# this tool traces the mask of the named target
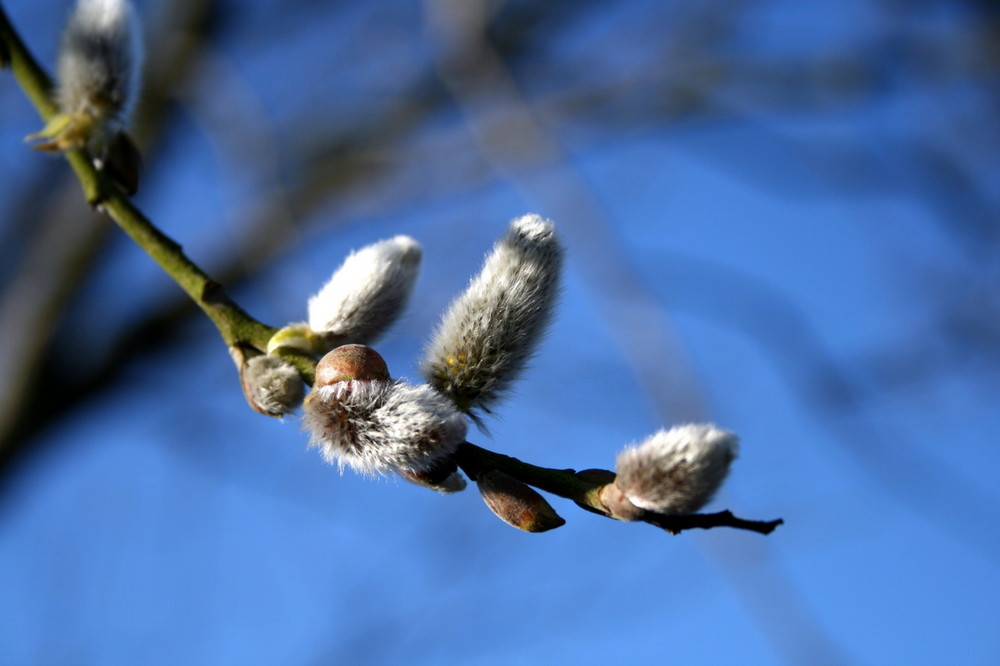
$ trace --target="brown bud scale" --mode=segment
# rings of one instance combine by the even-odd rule
[[[373,349],[365,345],[357,344],[348,344],[336,348],[325,355],[318,363],[316,369],[314,386],[318,388],[339,382],[354,380],[389,380],[390,376],[384,359]]]
[[[483,499],[492,512],[505,522],[520,530],[530,532],[544,532],[565,524],[565,520],[561,518],[541,495],[529,486],[498,470],[492,470],[478,476],[477,482]]]

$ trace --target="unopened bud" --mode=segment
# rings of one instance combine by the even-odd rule
[[[357,344],[341,345],[327,354],[317,363],[314,387],[318,388],[339,382],[354,380],[389,380],[390,376],[384,358],[373,349],[365,345]]]
[[[562,526],[565,522],[539,493],[524,483],[499,470],[491,470],[478,476],[477,481],[482,498],[493,513],[506,523],[520,530],[530,532],[543,532]]]
[[[143,164],[141,153],[126,131],[121,131],[116,134],[107,147],[103,160],[99,165],[103,171],[122,187],[126,194],[133,196],[137,191]]]
[[[79,0],[64,31],[59,55],[57,98],[61,112],[51,119],[44,129],[28,139],[47,139],[38,148],[45,150],[89,149],[98,167],[102,166],[110,147],[122,148],[116,137],[124,129],[138,96],[142,55],[141,32],[133,5],[127,0]]]

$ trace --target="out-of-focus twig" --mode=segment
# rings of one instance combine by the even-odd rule
[[[86,282],[95,260],[108,237],[106,220],[79,204],[79,186],[68,173],[48,167],[56,162],[46,162],[35,178],[36,184],[25,189],[16,219],[27,237],[21,254],[4,287],[0,310],[0,366],[4,369],[0,383],[0,460],[5,465],[25,441],[32,424],[44,421],[47,410],[68,408],[72,401],[36,399],[39,390],[53,398],[66,388],[55,378],[44,378],[44,365],[58,321],[75,294]],[[154,24],[162,27],[152,36],[153,49],[159,56],[149,61],[145,77],[146,96],[139,109],[135,134],[139,144],[151,148],[167,116],[168,98],[159,91],[172,89],[190,70],[198,45],[209,25],[214,2],[186,1],[175,3]],[[46,97],[52,85],[44,71],[33,59],[21,57],[15,60],[27,79],[38,81],[34,96],[51,113]],[[8,50],[7,41],[17,39],[7,18],[4,22],[4,48]],[[55,194],[39,197],[41,191]]]
[[[88,156],[80,151],[69,151],[64,155],[80,181],[87,203],[103,210],[175,281],[215,324],[227,346],[231,348],[247,346],[263,351],[275,329],[264,325],[249,316],[226,295],[220,286],[186,256],[180,246],[160,231],[138,210],[118,187],[93,166]],[[34,60],[0,8],[0,37],[10,57],[12,70],[19,84],[35,105],[44,121],[48,121],[57,109],[51,99],[51,81]]]

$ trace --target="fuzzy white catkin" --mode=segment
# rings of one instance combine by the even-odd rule
[[[413,385],[401,381],[351,380],[331,384],[313,390],[304,405],[304,425],[310,435],[310,445],[319,447],[325,459],[368,475],[383,474],[395,471],[427,471],[444,458],[454,452],[465,439],[467,424],[464,416],[428,385]]]
[[[250,388],[252,395],[258,406],[274,415],[287,415],[294,411],[302,402],[304,394],[304,384],[296,368],[283,359],[269,355],[262,355],[250,359],[244,372],[244,380]]]
[[[138,96],[142,58],[141,28],[134,8],[129,0],[80,0],[70,17],[63,35],[58,62],[58,101],[63,112],[85,111],[97,117],[109,117],[121,123],[126,123]]]
[[[488,255],[480,272],[461,295],[452,302],[437,328],[423,358],[420,369],[427,381],[464,411],[480,408],[486,411],[508,391],[536,350],[552,317],[559,289],[563,252],[553,222],[530,213],[512,221],[506,234]]]
[[[336,344],[373,342],[391,326],[405,308],[418,274],[422,251],[418,242],[404,234],[367,246],[349,255],[319,292],[310,299],[308,305],[308,324],[313,331],[331,336]]]
[[[617,478],[615,483],[634,505],[647,510],[665,514],[688,514],[699,510],[710,500],[727,476],[731,461],[738,455],[738,438],[735,434],[718,428],[710,424],[689,424],[658,432],[637,446],[627,448],[619,454],[616,463]]]

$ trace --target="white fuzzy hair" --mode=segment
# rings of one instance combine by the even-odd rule
[[[252,396],[258,406],[272,414],[286,415],[292,412],[301,404],[304,393],[304,385],[297,369],[285,360],[271,355],[261,355],[250,359],[244,372],[244,379],[252,392]]]
[[[58,62],[58,101],[63,112],[87,111],[97,117],[108,117],[123,124],[127,121],[138,97],[143,53],[142,49],[141,28],[134,8],[129,0],[80,0],[70,17],[63,35]]]
[[[426,471],[454,451],[465,439],[467,424],[465,417],[428,385],[413,385],[401,381],[351,380],[314,389],[304,404],[304,425],[310,433],[310,446],[319,447],[327,462],[337,462],[342,469],[346,465],[363,474],[383,474],[395,471]]]
[[[727,476],[731,461],[738,455],[738,438],[735,434],[718,428],[711,424],[688,424],[657,432],[637,446],[627,448],[619,454],[616,462],[617,474],[616,484],[631,502],[641,508],[663,514],[686,514],[696,512],[710,500]]]
[[[308,300],[308,323],[311,330],[331,336],[334,346],[347,343],[371,343],[383,334],[402,312],[408,300],[419,271],[421,256],[420,244],[408,236],[401,235],[366,246],[350,254],[318,293]]]
[[[506,234],[487,257],[481,270],[461,295],[452,302],[434,333],[421,364],[421,370],[427,381],[464,411],[480,408],[486,411],[508,391],[536,350],[551,319],[559,290],[563,253],[553,222],[530,213],[512,221]]]

